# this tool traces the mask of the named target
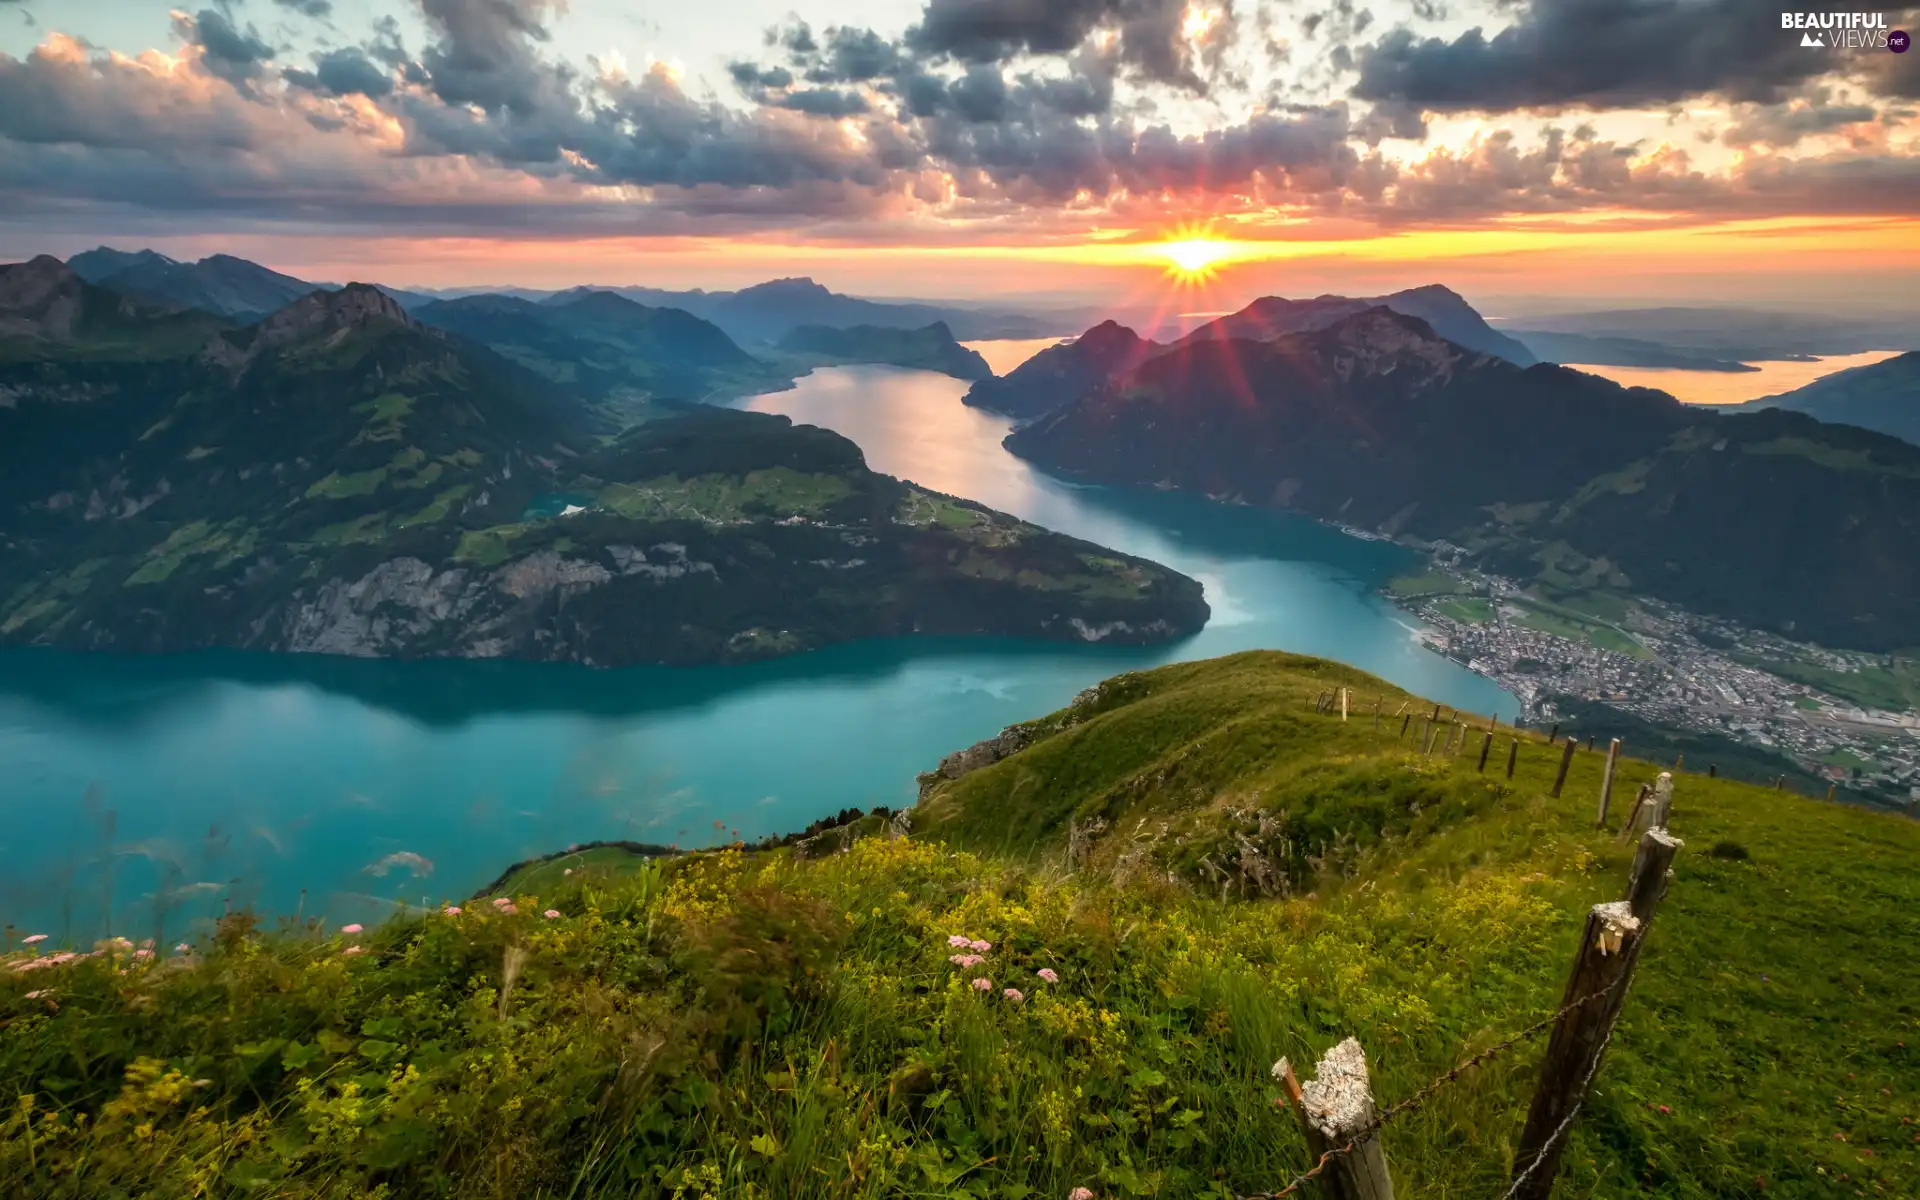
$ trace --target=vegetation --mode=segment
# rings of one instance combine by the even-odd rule
[[[0,638],[78,648],[168,651],[220,646],[372,656],[522,657],[595,663],[742,661],[911,631],[1152,642],[1192,633],[1207,617],[1199,583],[1161,568],[872,472],[847,438],[773,416],[649,399],[654,419],[623,430],[580,396],[459,336],[418,326],[383,292],[357,286],[310,296],[255,327],[223,331],[163,363],[74,361],[85,327],[32,361],[0,365],[0,507],[12,514],[0,567]],[[578,352],[636,354],[670,343],[679,362],[758,368],[719,331],[696,319],[597,293],[560,306],[448,302],[454,314],[486,329],[565,330]],[[119,301],[70,277],[63,282],[99,308]],[[58,288],[63,266],[35,266]],[[518,319],[522,306],[561,326]]]
[[[1920,709],[1920,661],[1890,656],[1882,663],[1848,671],[1790,656],[1763,657],[1747,653],[1735,653],[1734,658],[1863,706],[1898,711]]]
[[[1727,415],[1682,405],[1671,397],[1546,364],[1527,368],[1462,350],[1419,321],[1374,309],[1320,330],[1263,339],[1192,340],[1111,377],[1067,405],[1011,433],[1007,448],[1051,469],[1116,485],[1173,486],[1217,498],[1292,508],[1347,524],[1458,545],[1488,570],[1570,591],[1628,591],[1806,640],[1881,652],[1909,646],[1920,621],[1920,530],[1907,515],[1920,509],[1920,445],[1778,409]]]
[[[1121,677],[1019,731],[1028,748],[957,778],[929,777],[911,838],[888,839],[875,816],[851,822],[847,852],[739,848],[661,860],[602,847],[528,866],[492,894],[360,932],[300,921],[268,930],[239,915],[178,951],[107,942],[95,956],[21,972],[22,950],[0,976],[0,1078],[17,1101],[0,1134],[0,1184],[10,1196],[884,1197],[971,1196],[1225,1197],[1277,1187],[1309,1164],[1294,1116],[1276,1105],[1275,1059],[1309,1062],[1349,1033],[1362,1039],[1381,1100],[1395,1101],[1555,1007],[1585,908],[1621,894],[1629,850],[1591,821],[1601,755],[1578,754],[1565,799],[1546,797],[1556,755],[1527,736],[1512,782],[1466,755],[1422,758],[1364,714],[1377,694],[1389,713],[1410,698],[1376,679],[1328,662],[1258,652]],[[1597,1085],[1573,1130],[1561,1188],[1584,1197],[1902,1196],[1920,1174],[1920,974],[1906,950],[1920,934],[1920,824],[1687,773],[1678,783],[1673,828],[1687,840]],[[1384,1134],[1401,1195],[1493,1196],[1503,1191],[1541,1048],[1536,1040],[1464,1074]],[[1229,832],[1287,870],[1282,877],[1240,869],[1226,892],[1200,864]],[[1313,695],[1353,687],[1362,716],[1315,716]],[[1107,825],[1067,870],[1068,826]],[[1657,768],[1629,759],[1619,787],[1627,795]]]
[[[789,355],[818,358],[828,363],[870,363],[934,371],[965,380],[979,381],[992,378],[991,368],[979,353],[958,343],[946,323],[937,322],[923,328],[909,329],[864,325],[842,328],[806,324],[788,332],[778,343],[779,350]]]

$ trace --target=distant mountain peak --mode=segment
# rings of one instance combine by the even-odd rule
[[[0,266],[0,337],[64,340],[72,336],[83,309],[85,284],[78,274],[58,259],[48,255],[40,255],[26,262]]]
[[[372,284],[350,283],[337,291],[316,290],[275,312],[251,329],[213,340],[206,352],[208,360],[236,369],[247,365],[263,355],[287,345],[319,338],[339,340],[357,330],[390,326],[422,331],[424,327],[410,317],[397,300]]]

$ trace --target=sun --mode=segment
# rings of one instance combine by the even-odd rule
[[[1233,248],[1230,243],[1208,238],[1187,238],[1164,243],[1158,248],[1160,253],[1169,263],[1172,271],[1185,276],[1211,275],[1213,267],[1232,256]]]

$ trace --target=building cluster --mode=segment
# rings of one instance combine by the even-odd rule
[[[1590,626],[1612,630],[1606,640],[1631,640],[1639,649],[1627,652],[1542,629],[1541,624],[1565,627],[1565,621],[1540,621],[1521,582],[1466,569],[1455,558],[1446,570],[1491,610],[1484,620],[1461,619],[1459,595],[1429,596],[1405,601],[1429,626],[1424,638],[1434,649],[1501,684],[1522,701],[1521,721],[1536,724],[1553,720],[1555,696],[1602,702],[1667,728],[1714,733],[1786,756],[1812,772],[1893,802],[1920,807],[1920,713],[1863,707],[1754,664],[1792,662],[1843,674],[1886,665],[1885,657],[1805,645],[1642,598],[1618,624],[1588,617]]]

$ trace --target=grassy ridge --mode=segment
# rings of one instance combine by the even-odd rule
[[[1405,694],[1347,667],[1291,655],[1251,654],[1122,677],[1033,727],[1034,744],[1011,758],[932,788],[909,840],[870,838],[822,859],[728,851],[661,864],[609,857],[512,879],[514,912],[485,901],[348,936],[308,925],[261,936],[236,922],[167,966],[119,953],[0,980],[0,1079],[23,1101],[0,1133],[0,1189],[9,1195],[276,1195],[1009,1196],[1226,1196],[1277,1186],[1308,1163],[1294,1119],[1276,1107],[1269,1067],[1282,1053],[1307,1062],[1349,1033],[1366,1045],[1380,1098],[1391,1102],[1555,1006],[1585,906],[1620,895],[1630,852],[1592,824],[1600,755],[1579,753],[1565,799],[1546,798],[1556,754],[1526,738],[1513,784],[1468,756],[1418,758],[1391,723],[1314,715],[1310,697],[1342,683],[1394,710]],[[1674,828],[1687,842],[1596,1091],[1575,1131],[1560,1187],[1581,1197],[1909,1196],[1920,1165],[1920,975],[1909,953],[1920,934],[1920,824],[1687,774],[1677,786]],[[1538,1063],[1537,1043],[1476,1070],[1389,1129],[1386,1146],[1402,1196],[1498,1196]],[[1287,869],[1283,896],[1225,903],[1200,861],[1235,834]],[[1061,861],[1067,820],[1108,822],[1075,875]],[[954,966],[952,936],[991,942],[977,965]],[[1628,761],[1621,795],[1658,769]]]

